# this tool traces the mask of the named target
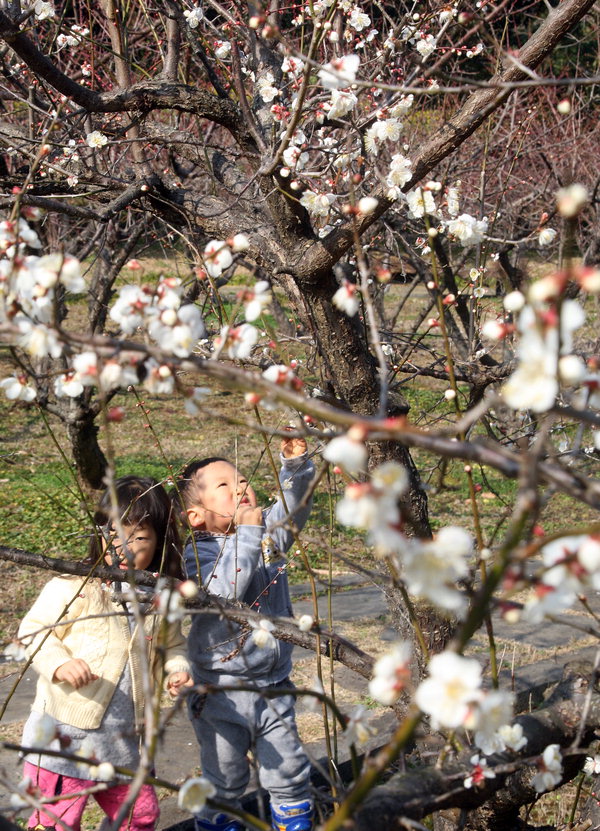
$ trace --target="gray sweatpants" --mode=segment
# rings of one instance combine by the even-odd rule
[[[310,799],[310,763],[302,748],[296,729],[293,695],[283,695],[272,698],[261,697],[260,692],[236,691],[217,691],[206,696],[203,705],[197,700],[204,697],[190,696],[190,716],[200,746],[202,774],[213,783],[217,791],[216,798],[231,803],[237,803],[249,784],[250,766],[247,754],[251,749],[257,762],[260,785],[269,792],[272,803],[294,802]],[[290,688],[291,682],[285,681],[275,687]]]

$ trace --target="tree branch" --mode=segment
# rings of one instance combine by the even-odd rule
[[[555,743],[566,749],[570,746],[577,734],[589,685],[594,679],[591,663],[579,665],[566,665],[564,678],[552,695],[543,709],[517,718],[515,722],[522,726],[528,744],[518,753],[502,753],[489,757],[488,764],[496,769],[496,778],[485,779],[480,787],[464,788],[463,781],[473,767],[469,760],[475,749],[468,748],[441,768],[426,767],[393,776],[387,783],[372,790],[354,815],[354,831],[370,831],[374,828],[398,828],[401,816],[419,820],[433,812],[452,807],[472,811],[495,796],[498,805],[503,796],[507,797],[512,809],[534,801],[539,795],[531,784],[532,772],[531,767],[523,767],[523,762],[542,753],[546,746]],[[584,742],[591,742],[600,723],[600,695],[596,689],[592,696],[592,703],[584,732]],[[571,779],[581,767],[585,754],[584,750],[576,750],[565,759],[563,779],[556,787]]]

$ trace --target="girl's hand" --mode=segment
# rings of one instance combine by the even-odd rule
[[[167,690],[172,698],[176,698],[183,687],[188,687],[193,686],[193,681],[189,673],[184,671],[185,672],[177,672],[173,673],[168,677],[167,684]]]
[[[66,682],[72,685],[76,690],[96,680],[99,677],[93,673],[87,663],[82,659],[71,659],[56,669],[52,680],[55,682]]]
[[[282,455],[286,458],[293,458],[304,454],[307,450],[307,441],[302,437],[291,437],[282,439],[280,447]]]

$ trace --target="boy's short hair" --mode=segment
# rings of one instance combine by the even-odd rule
[[[231,464],[228,459],[221,457],[206,457],[206,458],[189,463],[175,481],[175,486],[172,494],[172,498],[177,510],[183,514],[190,507],[201,504],[200,493],[196,475],[198,471],[216,462],[224,462]]]

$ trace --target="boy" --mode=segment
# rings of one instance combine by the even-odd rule
[[[261,689],[290,688],[291,646],[268,635],[264,646],[249,630],[218,615],[193,615],[188,647],[195,683],[219,686],[242,686],[246,689],[215,691],[206,696],[192,697],[191,718],[201,748],[202,774],[216,786],[216,798],[238,807],[251,775],[247,753],[251,748],[258,763],[260,783],[270,793],[273,828],[277,831],[311,831],[313,810],[309,787],[310,764],[300,744],[296,729],[293,696],[262,697]],[[188,465],[177,484],[181,502],[194,536],[185,544],[184,559],[187,577],[198,580],[208,592],[228,600],[238,600],[267,617],[293,616],[283,553],[293,545],[294,537],[284,520],[290,513],[292,523],[301,530],[310,514],[311,500],[300,506],[315,471],[307,457],[305,439],[293,438],[282,440],[280,480],[284,496],[265,512],[258,505],[253,489],[232,463],[222,458],[210,458]],[[196,817],[196,831],[241,831],[243,825],[207,807]]]

